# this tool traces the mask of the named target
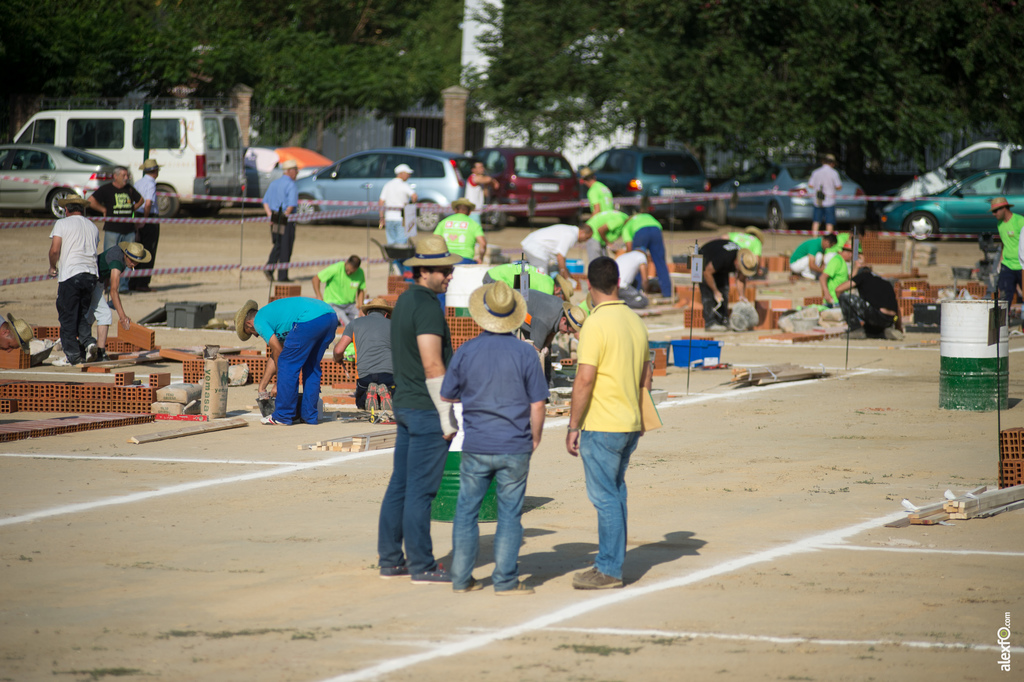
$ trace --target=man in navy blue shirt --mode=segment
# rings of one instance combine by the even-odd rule
[[[452,357],[441,388],[442,400],[462,403],[464,438],[460,472],[460,487],[453,527],[453,558],[451,577],[454,592],[467,592],[483,587],[472,576],[479,544],[478,517],[482,501],[493,478],[497,483],[498,518],[494,541],[495,566],[492,576],[495,593],[502,596],[532,593],[534,589],[519,581],[518,558],[522,535],[521,515],[531,454],[540,443],[549,391],[537,353],[533,346],[511,335],[525,320],[527,309],[525,299],[503,282],[481,286],[471,294],[469,305],[471,315],[483,330],[479,336],[464,343]]]
[[[288,218],[297,210],[298,200],[297,187],[295,181],[298,174],[298,165],[293,159],[282,163],[283,175],[270,184],[263,199],[263,208],[271,224],[271,233],[273,246],[267,261],[268,265],[290,262],[295,236],[295,223]],[[288,269],[278,269],[278,282],[289,282]],[[264,271],[268,281],[273,281],[273,271],[268,269]]]

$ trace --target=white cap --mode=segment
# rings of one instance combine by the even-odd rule
[[[398,175],[400,173],[407,173],[411,174],[414,173],[413,169],[408,165],[403,163],[395,167],[394,170],[395,175]]]

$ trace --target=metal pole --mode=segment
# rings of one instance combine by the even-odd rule
[[[240,225],[239,257],[239,273],[238,277],[239,289],[242,289],[242,277],[243,255],[244,227],[244,210],[245,204],[244,197],[245,193],[243,190],[243,200],[241,204]]]
[[[686,394],[689,395],[690,387],[690,380],[692,356],[692,348],[694,321],[694,301],[697,284],[693,279],[693,257],[697,251],[697,241],[695,240],[694,244],[691,248],[691,260],[690,264],[691,270],[691,296],[690,317],[691,315],[689,334],[689,345],[687,351],[687,379]]]

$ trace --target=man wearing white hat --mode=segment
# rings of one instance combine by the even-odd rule
[[[284,174],[270,184],[263,199],[263,208],[271,223],[272,249],[268,258],[267,265],[290,262],[295,238],[295,222],[289,219],[297,210],[298,202],[297,187],[295,181],[298,174],[298,163],[291,159],[280,164]],[[289,282],[288,269],[278,269],[278,282]],[[273,271],[267,268],[264,272],[269,281],[273,281]]]
[[[410,236],[405,226],[403,218],[403,209],[409,203],[415,203],[418,199],[415,189],[407,182],[414,170],[408,165],[403,163],[394,168],[395,177],[384,185],[381,191],[379,199],[380,216],[379,227],[384,228],[388,245],[399,244],[407,244]]]
[[[464,343],[454,355],[445,375],[440,396],[446,401],[461,402],[464,436],[460,470],[460,486],[452,533],[454,553],[451,574],[453,591],[468,592],[483,587],[471,575],[477,559],[479,539],[478,517],[482,501],[492,481],[496,481],[498,516],[494,540],[495,567],[492,576],[495,593],[502,596],[533,593],[533,589],[519,580],[518,558],[522,535],[521,516],[531,455],[540,443],[549,391],[535,351],[511,334],[526,320],[527,304],[523,297],[502,281],[482,286],[470,295],[469,312],[483,330],[479,336]]]
[[[150,158],[145,160],[139,169],[143,171],[143,176],[134,186],[142,197],[144,202],[140,210],[142,217],[150,219],[158,218],[159,214],[157,199],[156,179],[161,168],[155,159]],[[151,255],[149,270],[154,267],[160,231],[159,222],[141,222],[136,224],[137,228],[136,232],[138,241]],[[151,277],[134,277],[129,280],[129,291],[149,292],[150,288]]]

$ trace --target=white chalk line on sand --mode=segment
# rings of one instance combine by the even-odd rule
[[[272,469],[233,476],[186,483],[153,490],[134,493],[87,502],[65,505],[0,519],[0,527],[33,521],[59,515],[89,511],[101,507],[137,502],[174,494],[188,492],[225,484],[256,480],[332,465],[352,460],[375,456],[393,450],[389,449],[346,454],[313,462],[298,463]]]
[[[101,499],[95,501],[62,506],[0,519],[0,527],[18,524],[64,514],[85,512],[106,506],[131,503],[168,495],[188,492],[209,487],[289,474],[318,467],[329,466],[351,460],[394,452],[392,448],[347,455],[309,462],[291,464],[264,471],[175,485],[160,489]],[[664,401],[659,405],[659,409],[716,399],[740,398],[764,391],[787,387],[793,384],[823,381],[825,378],[800,382],[789,382],[758,387],[752,387],[727,393],[699,394],[684,399]],[[568,417],[545,421],[545,429],[563,426],[568,422]],[[202,463],[222,463],[215,460],[174,460],[170,459],[160,461],[196,461]],[[127,456],[110,458],[128,462],[139,458]],[[883,370],[865,369],[847,375],[876,372]],[[39,458],[46,458],[47,454],[39,454]],[[83,457],[83,459],[100,459],[95,457]]]
[[[903,517],[904,512],[897,512],[840,529],[823,533],[777,547],[734,559],[684,575],[641,586],[634,586],[606,593],[532,619],[523,623],[471,636],[461,641],[444,643],[429,651],[390,659],[362,669],[326,679],[322,682],[359,682],[437,659],[462,654],[504,640],[551,627],[558,623],[601,609],[664,591],[683,587],[757,564],[772,561],[801,553],[818,551],[824,546],[842,543],[846,538],[883,525]]]
[[[132,455],[128,456],[71,455],[60,454],[0,453],[0,457],[39,459],[84,460],[108,460],[128,463],[144,461],[168,463],[189,463],[212,464],[283,466],[293,465],[296,462],[278,461],[248,460],[184,458],[141,457]]]
[[[1018,558],[1024,558],[1024,552],[1006,552],[983,550],[963,550],[949,549],[949,550],[929,548],[881,546],[868,546],[839,544],[820,547],[824,549],[839,549],[857,551],[870,551],[893,552],[971,556],[975,555],[988,556],[996,556]]]
[[[886,646],[931,649],[942,649],[984,651],[1002,651],[1001,647],[996,645],[953,642],[904,641],[887,639],[865,640],[814,638],[792,636],[788,637],[717,633],[636,629],[606,628],[580,628],[558,627],[545,629],[548,631],[626,637],[678,638],[693,639],[714,639],[730,641],[745,641],[778,644],[805,644],[829,646],[850,646],[867,647]],[[1024,647],[1011,647],[1011,651],[1024,652]]]

